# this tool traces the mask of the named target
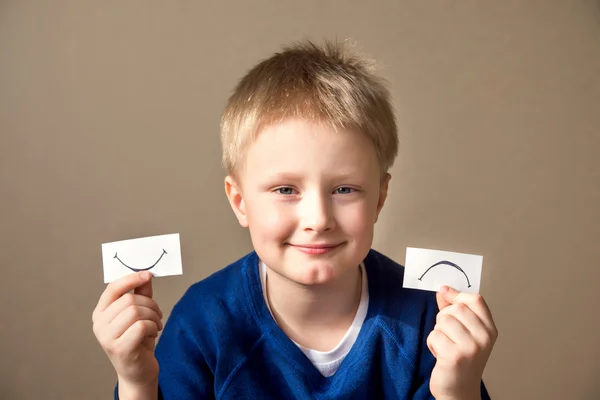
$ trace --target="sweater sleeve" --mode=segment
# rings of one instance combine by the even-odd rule
[[[155,355],[159,363],[159,379],[158,400],[169,399],[214,399],[214,383],[213,375],[204,357],[191,333],[191,327],[187,325],[176,306],[167,322],[155,350]],[[118,400],[118,382],[114,391],[114,399]]]
[[[118,381],[116,387],[115,385],[114,394],[114,400],[119,400],[118,391]],[[159,387],[158,394],[158,400],[164,400],[164,398]]]
[[[491,400],[491,398],[484,384],[483,380],[482,379],[481,386],[481,396],[482,400]]]
[[[425,310],[423,318],[421,321],[419,359],[417,370],[417,382],[413,397],[416,400],[435,400],[430,391],[430,382],[431,374],[435,365],[436,360],[427,345],[427,337],[432,330],[436,322],[436,318],[438,310],[434,295],[428,296],[428,305]]]
[[[155,354],[158,360],[160,369],[159,376],[159,398],[174,399],[214,399],[214,377],[206,359],[200,348],[195,331],[195,324],[199,322],[189,321],[185,316],[186,307],[180,305],[175,307],[166,324],[155,350]]]

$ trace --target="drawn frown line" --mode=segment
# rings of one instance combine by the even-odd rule
[[[422,278],[433,268],[440,265],[448,265],[453,267],[463,273],[466,278],[469,289],[471,286],[469,279],[467,275],[463,269],[456,264],[449,261],[439,261],[428,268],[418,279],[418,280],[422,281]]]
[[[123,265],[129,269],[135,272],[146,271],[151,269],[157,265],[164,255],[165,254],[169,254],[163,248],[163,252],[155,263],[149,267],[145,268],[134,268],[127,265],[119,258],[117,252],[113,258],[115,258]]]

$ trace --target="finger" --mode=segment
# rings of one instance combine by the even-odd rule
[[[109,326],[107,336],[111,339],[116,339],[123,335],[128,329],[139,321],[151,321],[155,323],[158,330],[162,330],[163,325],[157,313],[153,310],[149,308],[141,306],[130,306],[119,314],[115,318]]]
[[[148,349],[148,346],[154,347],[155,339],[158,335],[158,327],[154,321],[146,320],[140,320],[129,327],[121,336],[118,340],[120,349],[126,354],[130,353],[138,349],[139,345],[141,344]]]
[[[145,296],[149,298],[153,297],[152,276],[151,274],[151,277],[147,282],[140,286],[134,289],[134,293],[137,294]]]
[[[461,303],[465,304],[475,313],[490,332],[497,336],[497,330],[490,310],[487,304],[481,295],[477,293],[458,292],[449,287],[447,291],[441,290],[444,300],[454,304]]]
[[[148,336],[142,341],[142,345],[149,350],[154,350],[156,342],[156,339],[158,335],[158,332],[156,335],[152,334]]]
[[[101,320],[106,324],[111,323],[115,317],[128,307],[133,306],[141,306],[149,308],[155,311],[162,320],[163,314],[158,305],[153,299],[138,294],[126,293],[114,302],[102,313]]]
[[[436,293],[436,299],[438,307],[438,308],[440,311],[451,305],[452,303],[448,301],[444,298],[444,294],[441,292],[441,288],[440,291]]]
[[[427,346],[431,352],[435,359],[436,358],[437,360],[437,353],[434,348],[430,342],[429,336],[430,338],[431,334],[430,334],[427,339]]]
[[[456,350],[456,344],[449,339],[445,333],[437,329],[433,329],[428,336],[427,341],[427,345],[430,350],[436,359],[438,359],[441,357],[449,357],[453,355]]]
[[[495,336],[497,336],[497,329],[490,310],[486,302],[483,297],[479,294],[471,294],[465,299],[464,303],[468,305],[471,310],[476,314],[489,331]]]
[[[492,336],[485,325],[475,313],[466,305],[462,303],[457,303],[446,308],[438,313],[436,317],[436,323],[440,323],[442,319],[448,316],[451,316],[457,319],[468,331],[477,343],[482,347],[484,347],[488,345]]]
[[[472,344],[474,340],[469,332],[464,325],[453,316],[451,315],[445,315],[440,321],[434,328],[434,329],[442,332],[453,342],[462,347],[463,346]]]
[[[456,298],[460,292],[446,285],[442,285],[439,290],[436,294],[436,299],[438,303],[438,308],[441,310],[446,307],[450,305],[455,303]]]
[[[478,327],[485,328],[485,326],[476,314],[465,304],[461,303],[457,303],[447,307],[443,310],[439,312],[436,317],[436,323],[440,323],[443,318],[448,316],[452,316],[456,318],[470,331],[472,327]]]
[[[109,284],[101,295],[94,313],[101,312],[105,310],[109,305],[124,294],[144,284],[150,280],[153,274],[145,271],[134,274],[127,275]]]

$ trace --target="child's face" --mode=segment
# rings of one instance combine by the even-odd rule
[[[270,269],[297,283],[309,285],[331,282],[350,269],[356,267],[365,257],[372,245],[374,224],[386,198],[389,174],[382,180],[374,145],[363,135],[346,131],[338,131],[302,120],[288,120],[266,127],[247,151],[245,165],[240,171],[237,181],[230,177],[226,178],[226,192],[241,225],[249,228],[254,249]]]

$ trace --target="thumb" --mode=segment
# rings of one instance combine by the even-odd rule
[[[156,336],[152,337],[145,337],[142,342],[142,345],[147,349],[150,351],[154,351],[156,342]]]
[[[140,273],[140,278],[142,279],[143,283],[139,286],[134,289],[134,293],[137,294],[143,295],[147,297],[152,298],[153,294],[152,281],[152,274],[149,272],[145,271]]]
[[[455,298],[458,296],[459,292],[449,286],[443,285],[440,289],[436,294],[436,298],[439,310],[441,310],[454,303]]]

